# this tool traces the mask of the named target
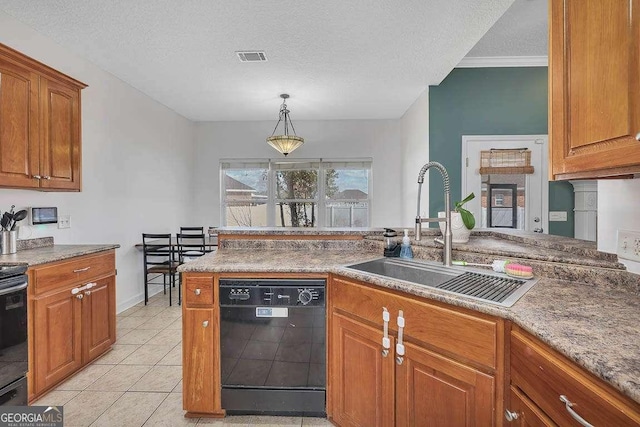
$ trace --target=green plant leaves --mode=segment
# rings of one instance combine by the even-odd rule
[[[460,213],[462,220],[465,225],[467,229],[472,230],[475,226],[475,219],[472,213],[461,206],[475,198],[475,195],[472,191],[466,198],[461,201],[455,203],[455,211]]]
[[[475,219],[472,213],[467,210],[463,208],[458,207],[457,210],[460,214],[463,222],[466,228],[470,230],[474,228],[475,226]]]

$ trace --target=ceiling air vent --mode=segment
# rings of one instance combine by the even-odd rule
[[[241,62],[262,62],[267,61],[267,59],[264,51],[238,51],[236,52]]]

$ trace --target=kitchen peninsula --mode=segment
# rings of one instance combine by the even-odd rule
[[[559,424],[572,422],[570,408],[597,426],[613,420],[619,425],[637,425],[640,421],[640,331],[637,326],[640,297],[638,276],[627,272],[613,255],[597,252],[594,243],[558,237],[518,232],[474,231],[468,244],[454,244],[453,257],[471,262],[490,263],[497,258],[507,258],[532,266],[540,281],[511,307],[497,306],[420,285],[345,268],[351,264],[382,257],[382,230],[348,231],[275,229],[221,229],[219,250],[181,267],[184,274],[183,334],[184,406],[188,416],[222,416],[226,413],[220,399],[219,279],[229,278],[327,278],[327,417],[338,425],[408,423],[415,417],[448,416],[451,423],[466,419],[486,420],[497,425],[514,416],[552,421]],[[419,242],[412,241],[415,257],[438,262],[443,249],[428,234]],[[447,404],[434,407],[413,397],[425,395],[434,386]],[[383,306],[390,311],[388,358],[383,349]],[[396,322],[400,310],[404,311],[404,347],[399,354],[393,342],[401,340]],[[457,412],[458,405],[465,405],[467,411]],[[565,396],[574,406],[565,403],[560,396]]]

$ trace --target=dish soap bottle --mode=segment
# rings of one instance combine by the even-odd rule
[[[411,246],[411,242],[409,237],[408,234],[408,229],[404,229],[404,235],[402,239],[402,241],[400,253],[400,257],[403,258],[413,258],[413,254]]]

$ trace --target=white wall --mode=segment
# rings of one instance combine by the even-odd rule
[[[428,87],[416,100],[403,116],[400,121],[402,146],[403,194],[403,223],[413,225],[416,215],[418,186],[417,181],[418,175],[422,166],[429,161],[429,99]],[[421,198],[421,215],[428,216],[429,199],[428,188],[428,176],[425,176]]]
[[[181,224],[190,223],[189,209],[193,201],[191,188],[194,138],[194,124],[89,62],[79,57],[0,11],[0,42],[90,85],[82,93],[82,193],[47,193],[32,191],[0,189],[0,211],[8,210],[13,203],[17,209],[29,206],[58,206],[60,214],[71,215],[71,229],[59,230],[50,226],[20,230],[21,237],[54,236],[56,244],[117,243],[122,246],[117,251],[117,301],[119,311],[142,300],[143,292],[142,256],[133,245],[141,240],[141,232],[175,232]]]
[[[305,138],[305,144],[289,155],[288,158],[318,158],[333,159],[369,157],[373,159],[372,184],[373,191],[371,227],[398,226],[402,217],[402,174],[401,159],[402,153],[398,120],[336,120],[334,121],[294,121],[297,134]],[[265,158],[279,159],[284,157],[267,144],[265,140],[272,132],[276,121],[248,121],[246,122],[202,122],[196,124],[196,143],[195,194],[196,222],[215,226],[220,225],[220,187],[219,164],[221,158]]]
[[[625,180],[598,180],[598,235],[597,244],[600,251],[616,253],[617,241],[617,230],[621,229],[640,232],[640,179]],[[628,271],[640,274],[640,263],[620,259],[627,267]]]

